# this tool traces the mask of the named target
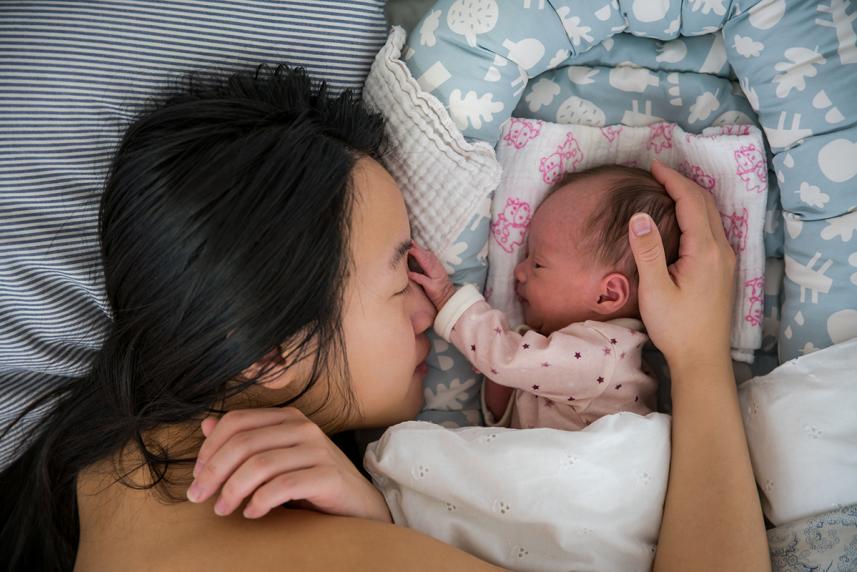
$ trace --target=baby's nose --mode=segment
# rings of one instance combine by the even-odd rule
[[[515,279],[518,283],[522,283],[526,281],[524,262],[518,263],[513,271],[513,275]]]

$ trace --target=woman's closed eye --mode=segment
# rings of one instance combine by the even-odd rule
[[[407,285],[401,290],[395,293],[394,296],[402,296],[406,294],[410,291],[411,286],[411,282],[409,281]]]

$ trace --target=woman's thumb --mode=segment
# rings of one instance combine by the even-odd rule
[[[657,226],[649,215],[644,213],[636,213],[631,218],[629,224],[629,239],[635,261],[638,271],[641,289],[662,288],[668,281],[671,285],[671,279],[668,272],[662,239],[658,230]]]

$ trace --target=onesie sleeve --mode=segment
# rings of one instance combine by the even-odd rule
[[[441,310],[435,322],[435,331],[452,343],[484,375],[499,384],[529,392],[553,400],[573,401],[590,399],[602,393],[611,383],[616,364],[616,339],[611,339],[587,323],[573,324],[546,337],[534,331],[529,331],[522,335],[512,329],[503,313],[490,307],[475,288],[464,287],[457,292]]]

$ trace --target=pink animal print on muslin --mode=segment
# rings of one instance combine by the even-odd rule
[[[729,124],[721,126],[720,131],[720,135],[734,135],[745,136],[749,134],[750,130],[750,126],[745,124]]]
[[[518,149],[522,149],[530,141],[539,135],[543,124],[542,120],[532,120],[516,118],[511,118],[510,128],[504,136],[502,140]]]
[[[753,326],[757,326],[762,323],[763,315],[764,276],[760,276],[747,281],[744,283],[748,304],[748,311],[744,318],[748,322]]]
[[[491,224],[491,230],[495,240],[506,252],[513,253],[515,247],[524,244],[527,228],[531,218],[531,207],[529,203],[514,197],[509,197],[506,201],[504,209]]]
[[[617,139],[622,130],[622,126],[617,126],[614,125],[610,126],[601,127],[600,130],[601,133],[608,141],[610,143]]]
[[[763,153],[753,143],[739,147],[734,153],[737,166],[736,172],[744,183],[747,191],[761,193],[767,189],[767,164]]]
[[[683,175],[692,180],[702,187],[711,192],[716,185],[716,179],[712,176],[708,174],[700,167],[685,160],[683,160],[679,165],[678,169]]]
[[[740,213],[737,211],[730,214],[720,213],[725,233],[728,241],[737,255],[743,252],[746,248],[746,243],[748,231],[748,209],[742,208]]]
[[[659,153],[663,150],[672,148],[672,133],[674,125],[667,123],[657,123],[649,126],[650,132],[649,138],[646,145],[647,149],[656,151],[654,153]]]
[[[548,184],[552,184],[559,180],[565,172],[574,171],[584,158],[579,144],[573,133],[569,132],[566,137],[565,141],[558,146],[554,153],[546,157],[540,158],[539,168],[544,182]]]

